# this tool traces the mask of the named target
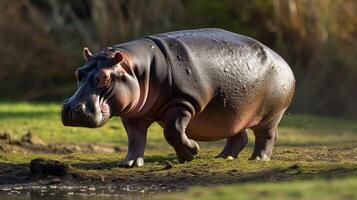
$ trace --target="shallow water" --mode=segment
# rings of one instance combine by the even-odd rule
[[[118,200],[147,200],[154,199],[147,194],[131,193],[123,193],[115,194],[99,193],[95,194],[89,193],[77,193],[73,194],[67,193],[69,194],[63,193],[45,193],[31,192],[21,193],[21,192],[16,194],[12,193],[6,194],[8,193],[0,193],[0,199],[3,200],[58,200],[95,200],[99,199],[114,200],[120,199]]]
[[[112,200],[116,199],[123,200],[152,200],[159,192],[155,192],[143,190],[135,191],[124,188],[125,189],[118,189],[114,187],[109,187],[103,188],[82,186],[78,187],[79,186],[74,187],[70,186],[65,187],[49,186],[40,186],[33,188],[27,188],[20,186],[15,187],[4,187],[0,189],[0,200],[65,200],[90,200],[99,199]]]

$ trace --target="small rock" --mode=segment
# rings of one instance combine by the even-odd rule
[[[290,165],[289,169],[299,169],[301,167],[297,164],[295,164],[291,166]]]
[[[0,189],[3,191],[11,191],[11,188],[7,187],[3,188]]]
[[[23,186],[16,186],[12,188],[15,190],[22,190],[23,188]]]
[[[49,188],[52,189],[57,189],[59,187],[56,185],[50,185]]]
[[[126,148],[120,147],[114,147],[114,151],[117,152],[125,152],[126,150]]]
[[[36,158],[38,159],[33,159],[30,163],[29,167],[32,175],[49,176],[47,175],[62,176],[66,175],[66,174],[70,168],[70,165],[63,163],[59,161],[53,160],[48,160],[41,158]]]
[[[167,162],[166,163],[166,164],[164,168],[163,169],[163,170],[167,170],[173,168],[173,165],[171,163]]]
[[[5,132],[3,133],[1,133],[0,136],[0,140],[4,140],[8,142],[11,141],[11,135],[9,133]]]

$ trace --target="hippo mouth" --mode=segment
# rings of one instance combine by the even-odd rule
[[[65,102],[62,108],[62,119],[63,125],[68,126],[87,127],[91,128],[95,128],[103,126],[107,120],[111,117],[111,110],[108,101],[114,94],[114,83],[108,87],[101,90],[99,94],[94,95],[90,95],[90,97],[85,100],[74,100],[79,97],[74,96],[67,100]]]
[[[99,103],[100,109],[102,113],[110,113],[110,108],[107,102],[114,94],[115,82],[114,82],[110,84],[109,88],[103,89],[100,95],[99,96]]]

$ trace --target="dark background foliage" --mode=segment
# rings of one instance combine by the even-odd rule
[[[93,51],[154,33],[183,29],[207,27],[218,27],[256,38],[283,56],[288,62],[295,73],[297,84],[296,94],[289,112],[307,113],[355,118],[357,113],[356,93],[357,79],[357,19],[355,15],[357,8],[357,0],[255,0],[251,1],[241,0],[84,0],[72,1],[68,0],[0,0],[0,99],[8,99],[34,101],[53,100],[58,101],[62,100],[73,91],[75,86],[74,69],[83,65],[82,48],[87,45]]]

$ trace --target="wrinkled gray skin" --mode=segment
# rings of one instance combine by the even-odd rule
[[[220,29],[198,29],[158,34],[108,48],[92,56],[88,49],[84,49],[85,65],[77,70],[78,88],[74,95],[64,102],[62,113],[63,124],[67,126],[100,127],[112,116],[120,116],[127,132],[129,141],[127,158],[121,164],[127,167],[140,166],[144,164],[143,157],[146,140],[147,129],[153,122],[157,122],[163,127],[166,140],[173,146],[180,162],[191,161],[198,152],[199,146],[195,141],[211,141],[223,139],[227,139],[225,147],[218,157],[228,158],[236,158],[247,143],[247,128],[252,129],[255,135],[255,143],[254,150],[250,159],[257,160],[269,160],[278,135],[277,128],[279,122],[291,101],[295,86],[295,79],[289,66],[279,55],[254,39]]]

